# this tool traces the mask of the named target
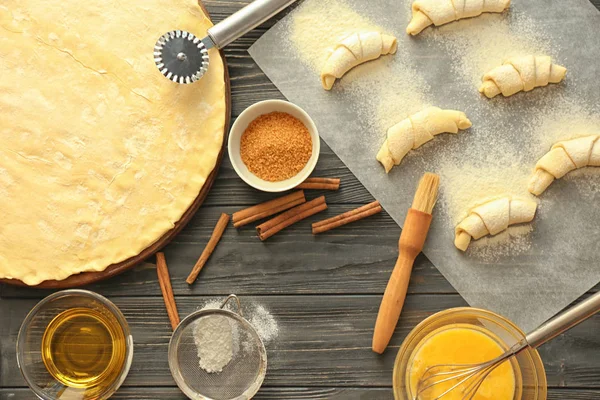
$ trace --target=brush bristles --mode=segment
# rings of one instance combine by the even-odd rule
[[[439,183],[440,179],[439,175],[431,173],[426,173],[421,179],[412,204],[412,208],[425,213],[431,214],[436,203],[438,196]]]

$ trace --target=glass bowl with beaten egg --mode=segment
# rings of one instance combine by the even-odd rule
[[[456,384],[458,379],[442,382],[420,393],[417,398],[419,380],[423,377],[427,369],[435,365],[475,364],[489,361],[500,355],[524,338],[525,334],[513,323],[507,319],[490,311],[475,308],[464,307],[445,310],[428,317],[413,329],[405,339],[396,358],[393,374],[394,396],[396,400],[429,400],[437,398]],[[528,348],[501,364],[485,378],[471,400],[547,400],[547,384],[545,372],[539,353],[534,348]],[[462,400],[464,395],[460,386],[442,396],[443,400]],[[450,375],[440,375],[442,379]]]

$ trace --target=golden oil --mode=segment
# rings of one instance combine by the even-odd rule
[[[65,311],[56,316],[47,326],[42,341],[42,359],[48,371],[54,378],[65,386],[86,389],[94,388],[101,391],[113,384],[121,372],[126,356],[126,340],[124,332],[115,316],[105,310],[98,310],[87,308],[74,308]]]

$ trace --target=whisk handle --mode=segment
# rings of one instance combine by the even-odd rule
[[[526,340],[531,347],[536,348],[556,337],[600,311],[600,291],[575,306],[561,313],[548,321],[527,335]]]
[[[297,0],[255,0],[248,5],[208,30],[208,35],[217,48],[221,49],[238,38],[274,16]]]

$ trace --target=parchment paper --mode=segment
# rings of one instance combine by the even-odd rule
[[[300,59],[299,54],[289,42],[289,14],[251,47],[250,54],[283,94],[291,101],[305,109],[315,121],[321,136],[400,226],[403,222],[411,203],[418,180],[426,170],[437,173],[436,153],[446,140],[455,153],[457,162],[469,158],[468,145],[478,134],[477,126],[495,124],[498,136],[509,130],[514,132],[541,111],[548,112],[552,106],[537,104],[535,94],[504,102],[505,112],[499,117],[489,107],[498,107],[499,101],[490,101],[482,97],[469,80],[457,76],[451,51],[427,40],[427,36],[416,40],[407,36],[404,30],[410,18],[408,8],[398,6],[398,0],[345,0],[348,5],[378,23],[385,20],[385,27],[397,36],[404,60],[428,82],[430,97],[438,107],[465,110],[475,126],[471,132],[448,138],[436,137],[437,144],[423,146],[419,157],[408,157],[387,176],[374,157],[383,140],[386,132],[364,122],[357,111],[362,107],[360,98],[343,91],[326,92],[321,87],[318,75]],[[575,181],[563,179],[555,182],[543,196],[530,236],[531,246],[517,254],[508,253],[491,260],[460,252],[453,246],[454,232],[447,210],[438,206],[424,252],[470,305],[489,309],[504,315],[529,331],[561,310],[600,281],[600,212],[598,191],[578,190]],[[566,61],[569,69],[567,82],[560,88],[544,88],[535,90],[553,90],[570,96],[593,107],[600,104],[600,45],[600,14],[588,0],[525,0],[512,2],[510,14],[525,15],[534,22],[532,29],[541,29],[552,45],[559,60]],[[519,153],[533,141],[525,135],[513,134],[510,138],[513,151]],[[527,165],[533,166],[538,159],[527,159]],[[538,155],[544,154],[549,148],[539,149]],[[430,160],[426,165],[419,161],[426,158]],[[600,182],[600,176],[590,178]]]

